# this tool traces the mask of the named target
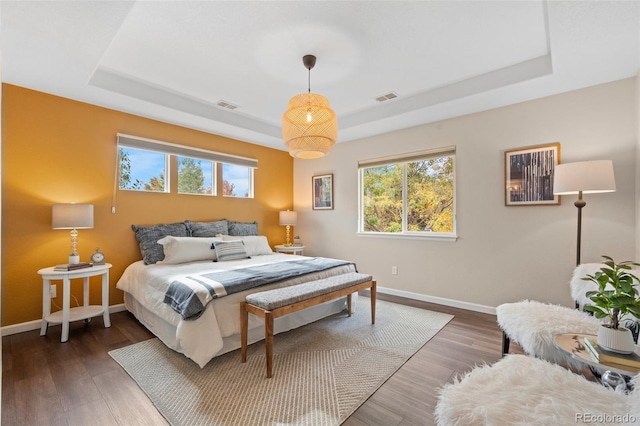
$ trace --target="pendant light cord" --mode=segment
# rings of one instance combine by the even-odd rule
[[[311,68],[309,68],[308,71],[308,92],[310,95],[310,76]]]

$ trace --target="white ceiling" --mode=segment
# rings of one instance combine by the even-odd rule
[[[280,120],[290,97],[307,91],[308,73],[301,60],[306,53],[318,56],[317,64],[311,72],[311,91],[326,95],[338,117],[339,143],[346,141],[634,76],[638,72],[640,51],[640,3],[635,1],[511,1],[123,1],[4,1],[0,2],[2,81],[8,83],[283,150]],[[394,91],[399,97],[379,104],[375,98]],[[239,107],[232,111],[216,106],[221,100]]]

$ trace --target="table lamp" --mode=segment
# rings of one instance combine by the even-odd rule
[[[616,188],[613,165],[611,160],[594,160],[592,161],[576,162],[557,165],[554,172],[554,177],[553,190],[555,195],[563,195],[578,194],[578,199],[574,204],[578,209],[576,266],[581,264],[580,250],[581,246],[581,233],[582,209],[587,203],[582,199],[583,194],[594,193],[615,192]]]
[[[67,204],[55,204],[52,208],[52,229],[71,229],[70,233],[71,237],[71,252],[69,255],[69,264],[75,264],[79,263],[79,255],[77,251],[77,241],[78,233],[77,229],[88,229],[93,228],[93,204],[83,204],[69,203]]]
[[[279,221],[280,225],[286,226],[286,241],[285,246],[291,246],[290,239],[290,226],[295,226],[297,223],[297,212],[288,210],[286,211],[279,211]]]

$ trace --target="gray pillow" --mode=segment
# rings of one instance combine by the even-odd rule
[[[229,231],[228,235],[235,236],[253,236],[258,235],[258,227],[257,222],[239,222],[229,221],[229,226],[228,224]]]
[[[135,233],[140,249],[143,260],[145,264],[153,264],[164,259],[164,255],[163,246],[157,243],[157,241],[167,236],[182,237],[189,237],[189,230],[184,222],[168,224],[161,224],[150,226],[140,226],[132,225],[132,228]]]
[[[229,235],[228,222],[226,219],[221,219],[223,220],[208,222],[193,222],[188,220],[185,222],[190,233],[190,236],[195,237],[214,237],[217,235]]]

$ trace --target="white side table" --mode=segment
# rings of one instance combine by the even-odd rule
[[[62,324],[61,342],[67,342],[69,331],[69,322],[91,318],[102,314],[105,328],[110,327],[109,306],[109,269],[113,266],[107,263],[71,271],[57,271],[52,267],[44,268],[38,271],[43,280],[43,315],[40,336],[46,335],[49,323]],[[50,288],[52,280],[63,280],[63,305],[62,310],[51,314],[51,305]],[[70,285],[71,279],[83,278],[84,285],[83,300],[83,306],[70,308]],[[102,276],[102,305],[89,305],[89,278],[93,276]]]
[[[288,253],[292,254],[303,255],[303,252],[305,247],[303,246],[286,246],[282,244],[283,245],[277,245],[276,244],[275,249],[277,253]]]

